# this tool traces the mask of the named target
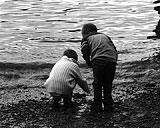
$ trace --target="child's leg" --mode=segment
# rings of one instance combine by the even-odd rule
[[[54,100],[53,107],[58,108],[59,108],[59,102],[61,99],[61,97],[60,96],[56,96],[55,98],[54,96]]]
[[[99,62],[100,61],[95,60],[92,65],[93,69],[93,74],[94,80],[93,84],[94,94],[94,99],[93,103],[91,107],[91,111],[96,111],[94,112],[102,111],[102,85],[103,79],[104,73],[103,75],[104,71],[104,64]]]
[[[50,93],[50,94],[53,98],[54,102],[53,103],[53,107],[58,108],[59,106],[59,101],[61,100],[61,96],[57,94],[53,93]]]
[[[112,94],[112,81],[113,83],[116,67],[116,63],[108,63],[106,66],[106,72],[104,80],[105,80],[103,86],[104,103],[104,110],[106,111],[110,111],[112,108],[113,103]]]
[[[94,76],[93,88],[94,90],[94,99],[93,104],[97,106],[101,109],[102,105],[102,87],[100,83],[96,81],[97,77]]]
[[[72,98],[71,97],[63,96],[64,107],[68,108],[73,107]]]

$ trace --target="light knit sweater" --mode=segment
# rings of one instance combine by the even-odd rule
[[[67,57],[68,56],[63,56],[54,66],[51,71],[49,77],[46,81],[44,85],[46,88],[48,92],[53,93],[60,94],[68,96],[71,96],[74,88],[75,88],[76,84],[78,84],[84,91],[88,93],[89,91],[89,89],[86,81],[82,79],[82,78],[79,67],[75,60]]]

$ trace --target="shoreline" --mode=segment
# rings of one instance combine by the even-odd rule
[[[26,127],[43,127],[47,128],[52,127],[70,127],[74,128],[79,127],[79,128],[98,127],[102,128],[107,126],[112,127],[119,128],[117,127],[135,128],[141,126],[146,126],[150,124],[149,121],[156,128],[160,125],[159,119],[160,115],[159,107],[160,107],[159,101],[160,99],[159,95],[160,93],[160,81],[159,77],[160,71],[159,69],[160,65],[160,61],[158,51],[156,48],[155,54],[139,60],[127,61],[118,61],[115,78],[113,82],[113,87],[112,94],[114,102],[114,112],[110,115],[103,113],[97,114],[97,116],[89,115],[91,102],[93,99],[93,89],[92,85],[93,79],[92,69],[87,67],[84,61],[79,61],[81,72],[83,77],[87,80],[91,93],[89,94],[85,94],[82,89],[77,86],[74,90],[73,95],[73,100],[77,107],[73,109],[65,110],[61,107],[59,110],[55,110],[52,106],[52,101],[49,95],[43,85],[49,74],[55,62],[52,63],[39,61],[33,62],[34,61],[26,62],[8,62],[6,61],[0,62],[0,127],[19,127],[17,128]],[[126,52],[124,55],[128,57]],[[54,61],[59,58],[57,57]],[[146,122],[146,118],[148,119]]]
[[[0,89],[0,126],[3,127],[46,127],[46,128],[53,127],[74,127],[72,128],[81,127],[86,128],[95,126],[100,127],[104,127],[109,125],[111,127],[127,127],[134,128],[137,126],[148,125],[149,122],[154,122],[153,126],[156,126],[153,128],[158,128],[160,122],[158,122],[160,115],[159,106],[160,108],[159,99],[160,101],[159,93],[160,95],[159,65],[153,61],[147,59],[144,61],[136,61],[132,62],[118,63],[116,73],[115,79],[113,83],[113,90],[112,95],[115,103],[119,103],[114,105],[114,112],[110,115],[103,113],[97,114],[97,116],[92,115],[88,115],[91,102],[93,98],[93,92],[92,83],[93,79],[92,74],[92,68],[86,68],[85,64],[80,65],[81,69],[82,75],[87,81],[92,94],[86,95],[77,85],[74,91],[73,100],[77,106],[75,109],[64,110],[62,107],[58,111],[52,108],[52,102],[49,95],[46,91],[43,85],[45,81],[48,77],[50,71],[53,64],[49,63],[29,63],[25,64],[23,63],[19,64],[12,63],[8,63],[3,67],[4,63],[0,63],[0,72],[0,80],[1,84]],[[146,121],[147,116],[153,117]],[[152,101],[155,104],[152,107]]]

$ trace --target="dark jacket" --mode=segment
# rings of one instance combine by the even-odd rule
[[[116,48],[111,39],[107,35],[100,33],[93,33],[83,38],[81,44],[81,51],[83,55],[83,57],[86,62],[90,67],[91,65],[91,63],[96,59],[97,59],[108,62],[115,62],[116,64],[118,57],[118,56]]]

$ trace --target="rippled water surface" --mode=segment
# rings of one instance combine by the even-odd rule
[[[155,27],[159,19],[158,13],[153,9],[155,5],[154,5],[152,0],[84,0],[1,0],[0,5],[0,55],[1,61],[11,61],[15,62],[20,61],[49,61],[47,62],[56,61],[60,57],[64,49],[68,48],[72,48],[76,50],[80,56],[80,47],[81,33],[80,31],[83,24],[87,22],[91,22],[96,24],[100,32],[106,33],[111,37],[120,53],[119,56],[119,61],[136,60],[149,55],[153,50],[155,48],[159,47],[158,41],[150,40],[146,40],[147,36],[154,35],[152,31]],[[79,60],[82,60],[81,56]]]

